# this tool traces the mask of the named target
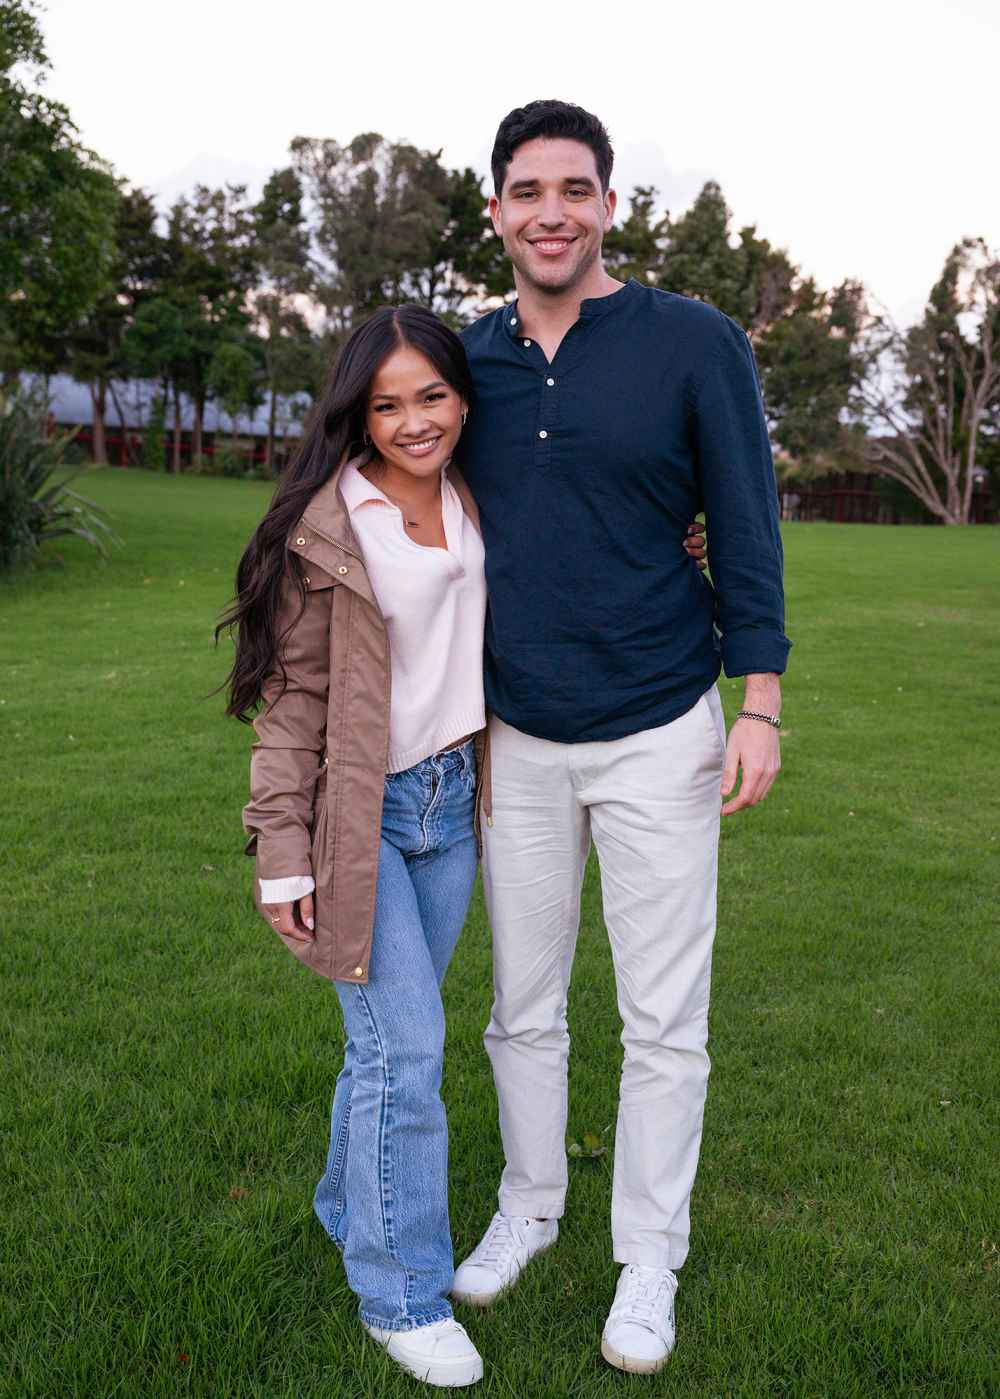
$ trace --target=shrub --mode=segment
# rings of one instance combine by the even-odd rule
[[[42,542],[69,534],[84,539],[105,556],[108,544],[118,542],[100,507],[68,487],[78,470],[66,473],[65,453],[72,439],[72,433],[48,439],[45,429],[46,404],[32,393],[19,391],[0,395],[0,571],[6,571],[30,558]]]
[[[217,447],[214,457],[217,473],[230,478],[244,478],[247,473],[248,462],[246,453],[230,445]]]

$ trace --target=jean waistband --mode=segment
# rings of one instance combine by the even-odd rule
[[[440,775],[450,771],[459,771],[466,772],[473,771],[475,766],[475,739],[471,738],[459,746],[439,751],[431,755],[410,767],[387,775],[387,777],[400,777],[407,773],[417,774],[427,771]]]
[[[475,741],[471,738],[457,747],[447,749],[434,754],[425,760],[437,770],[442,772],[457,768],[464,770],[468,769],[474,762],[475,756]]]

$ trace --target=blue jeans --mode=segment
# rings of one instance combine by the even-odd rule
[[[440,986],[467,912],[478,862],[473,827],[475,756],[472,741],[459,748],[434,755],[410,769],[386,776],[373,941],[367,986],[335,982],[343,1013],[347,1038],[344,1065],[336,1083],[327,1166],[314,1195],[314,1210],[330,1237],[342,1250],[348,1282],[358,1298],[361,1320],[386,1330],[408,1330],[449,1318],[453,1267],[447,1192],[447,1125],[440,1090],[445,1029]]]

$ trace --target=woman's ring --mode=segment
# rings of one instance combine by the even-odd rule
[[[280,922],[280,915],[271,918],[270,920],[272,924],[276,924]]]

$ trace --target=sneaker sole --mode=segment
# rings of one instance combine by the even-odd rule
[[[666,1364],[670,1357],[670,1353],[658,1360],[648,1360],[623,1354],[615,1349],[602,1336],[601,1345],[601,1353],[606,1362],[613,1367],[629,1373],[644,1374],[651,1374],[659,1372]]]
[[[489,1293],[477,1293],[454,1290],[449,1294],[455,1302],[477,1308],[484,1308],[489,1306],[515,1287],[526,1269],[532,1261],[553,1247],[558,1239],[554,1239],[549,1243],[544,1245],[534,1252],[531,1257],[514,1279],[496,1291]]]
[[[439,1360],[431,1362],[410,1361],[392,1352],[388,1344],[369,1334],[371,1338],[400,1369],[423,1382],[438,1387],[467,1387],[482,1380],[484,1371],[482,1359],[445,1362]]]

